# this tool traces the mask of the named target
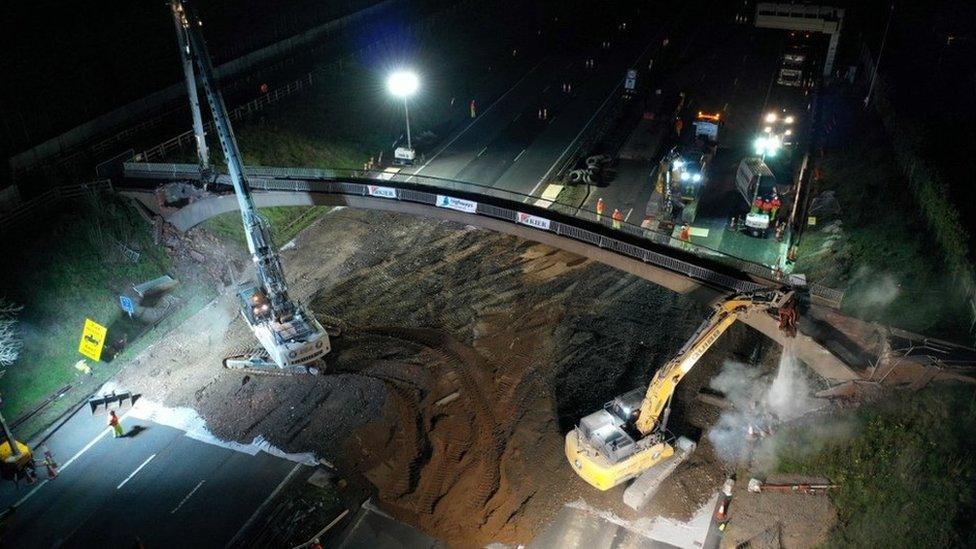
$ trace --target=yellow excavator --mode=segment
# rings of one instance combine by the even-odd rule
[[[30,481],[33,477],[34,456],[30,448],[24,443],[19,441],[13,436],[2,415],[0,415],[0,477],[12,480],[26,477]]]
[[[606,490],[632,479],[674,455],[675,449],[667,431],[667,425],[671,400],[676,386],[706,352],[739,317],[754,312],[777,313],[780,323],[780,328],[790,334],[794,333],[796,313],[793,291],[769,290],[731,296],[716,305],[714,311],[683,346],[672,360],[657,371],[647,389],[638,388],[617,397],[598,411],[582,418],[578,426],[566,435],[565,444],[566,456],[576,472],[588,483],[601,490]]]

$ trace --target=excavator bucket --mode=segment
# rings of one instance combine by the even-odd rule
[[[111,410],[126,410],[132,407],[140,395],[133,395],[130,391],[118,392],[113,392],[89,398],[88,403],[90,407],[92,415],[99,414],[106,414]]]

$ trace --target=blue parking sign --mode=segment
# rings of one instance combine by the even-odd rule
[[[131,316],[134,312],[134,304],[132,299],[126,296],[120,296],[119,298],[122,309],[127,312]]]

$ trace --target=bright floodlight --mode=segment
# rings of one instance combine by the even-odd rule
[[[777,117],[776,113],[772,112],[768,114],[767,114],[764,120],[768,123],[772,123],[776,121]]]
[[[786,125],[787,124],[792,124],[794,121],[794,117],[792,116],[787,116],[784,121]]]
[[[754,143],[756,154],[761,155],[775,156],[776,153],[781,146],[781,139],[776,135],[768,137],[760,137],[755,140]]]
[[[389,91],[394,95],[400,97],[407,97],[415,93],[419,86],[419,79],[415,73],[406,71],[399,71],[392,74],[387,81]]]

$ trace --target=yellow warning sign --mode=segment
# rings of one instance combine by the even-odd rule
[[[107,328],[97,323],[90,319],[86,319],[83,332],[78,349],[79,353],[95,361],[99,361],[103,350]]]

